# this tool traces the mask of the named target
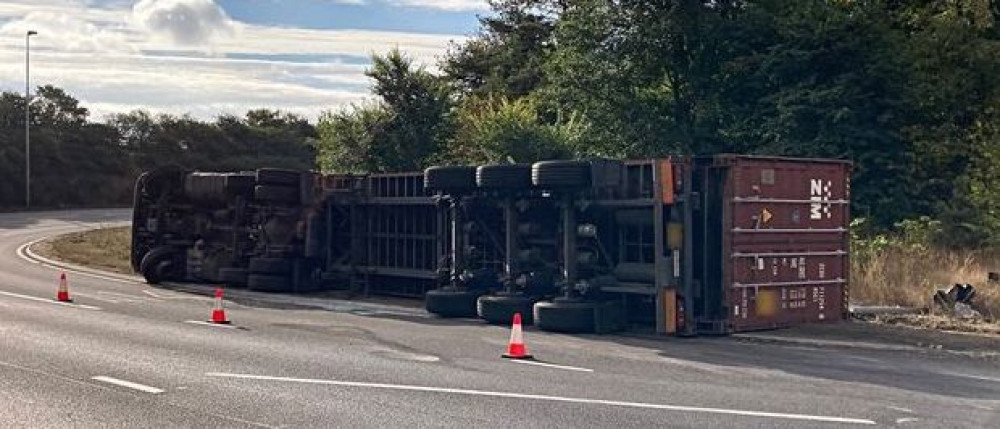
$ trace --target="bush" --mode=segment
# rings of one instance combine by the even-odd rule
[[[575,116],[564,120],[558,119],[553,123],[547,123],[540,116],[538,103],[530,98],[510,99],[490,96],[485,98],[468,98],[460,107],[454,115],[454,133],[441,157],[441,162],[479,164],[514,162],[533,162],[539,160],[569,158],[583,151],[586,146],[585,140],[590,127]]]

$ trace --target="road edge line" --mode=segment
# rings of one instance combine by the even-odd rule
[[[76,264],[56,260],[42,256],[33,251],[31,247],[41,242],[61,234],[57,234],[36,239],[23,244],[17,248],[16,253],[20,258],[31,263],[46,266],[50,268],[63,270],[95,278],[129,284],[143,283],[141,278],[137,276],[131,276],[94,269]],[[91,228],[83,231],[90,231],[101,228]]]

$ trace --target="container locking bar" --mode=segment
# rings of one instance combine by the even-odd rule
[[[814,286],[818,285],[841,284],[846,283],[846,279],[838,278],[837,279],[825,280],[807,280],[791,282],[775,282],[767,283],[745,284],[734,282],[732,285],[733,288],[746,288],[769,287],[792,286]]]

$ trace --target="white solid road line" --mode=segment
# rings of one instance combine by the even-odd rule
[[[543,362],[536,361],[532,360],[516,359],[508,359],[508,361],[516,363],[524,364],[528,364],[540,366],[573,371],[586,372],[594,372],[594,370],[586,368],[563,365],[554,364]]]
[[[194,320],[188,320],[183,323],[208,326],[221,328],[234,329],[237,327],[231,324],[222,324],[214,323],[206,321]]]
[[[290,382],[394,390],[441,393],[463,395],[536,400],[567,403],[588,404],[622,407],[716,414],[821,422],[875,425],[875,421],[868,419],[768,412],[698,407],[606,400],[504,392],[425,386],[343,381],[323,379],[311,379],[243,374],[221,373],[206,373],[206,376],[211,377]]]
[[[950,376],[966,378],[980,380],[985,381],[1000,382],[1000,378],[996,377],[983,376],[979,375],[967,374],[951,372],[942,372],[941,374]]]
[[[157,394],[165,392],[165,390],[124,380],[114,378],[105,376],[95,376],[90,378],[93,380],[99,381],[119,386],[133,389],[152,394]]]
[[[88,305],[54,301],[56,300],[26,295],[4,291],[0,291],[0,295],[29,300],[39,302],[69,307],[93,310],[101,310],[101,308]]]
[[[16,253],[20,258],[28,262],[44,266],[53,269],[99,279],[125,284],[140,284],[139,282],[93,272],[98,270],[91,270],[84,267],[77,267],[72,264],[60,263],[41,256],[36,254],[30,250],[31,246],[50,237],[43,237],[19,246]]]

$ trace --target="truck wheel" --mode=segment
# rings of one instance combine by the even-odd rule
[[[521,313],[523,324],[531,324],[533,319],[533,305],[536,301],[529,297],[521,295],[494,295],[479,297],[477,303],[477,312],[479,317],[492,324],[508,325],[512,323],[514,314]]]
[[[219,270],[219,281],[230,286],[246,286],[248,279],[248,269],[227,267]]]
[[[147,269],[143,275],[148,284],[156,285],[161,283],[162,281],[170,279],[175,268],[175,263],[169,260],[165,260],[147,268]]]
[[[449,287],[444,288],[432,290],[427,292],[425,298],[425,307],[427,311],[442,317],[450,318],[465,317],[475,317],[477,308],[477,299],[482,293],[468,290]]]
[[[543,188],[579,188],[591,186],[591,164],[585,161],[543,161],[535,163],[532,167],[532,181],[534,185]]]
[[[294,205],[300,203],[301,196],[298,188],[289,186],[269,185],[257,185],[254,190],[254,197],[256,201],[266,203],[283,204]]]
[[[542,330],[573,333],[604,333],[619,330],[623,327],[623,317],[617,303],[611,302],[594,302],[558,298],[550,302],[539,302],[534,305],[534,318],[535,326]]]
[[[173,260],[176,256],[178,250],[172,247],[163,246],[152,249],[144,255],[140,264],[139,272],[146,280],[150,284],[158,284],[164,280],[169,276],[171,269],[174,264]]]
[[[298,188],[301,182],[302,173],[294,170],[274,168],[261,168],[256,171],[256,182],[260,185],[273,185],[292,186]]]
[[[291,260],[284,258],[255,258],[249,260],[249,273],[254,274],[287,274],[291,272]]]
[[[480,166],[476,171],[476,180],[479,187],[487,189],[524,190],[531,188],[532,182],[532,167],[528,164],[509,164],[505,165],[494,165]]]
[[[474,189],[476,186],[476,171],[475,167],[467,166],[436,166],[425,169],[424,176],[424,188],[431,191],[461,191]]]
[[[254,274],[250,274],[247,279],[248,289],[253,291],[270,292],[286,292],[291,290],[291,282],[290,277],[278,275]]]

